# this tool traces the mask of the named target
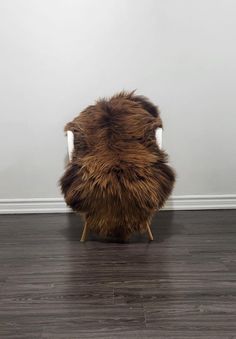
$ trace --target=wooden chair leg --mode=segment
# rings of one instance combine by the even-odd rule
[[[80,241],[83,242],[85,241],[87,237],[89,232],[89,228],[87,222],[85,222],[83,231]]]
[[[149,223],[147,222],[146,226],[147,224],[147,229],[148,237],[150,241],[153,241],[154,237],[153,239],[153,235],[151,231]]]

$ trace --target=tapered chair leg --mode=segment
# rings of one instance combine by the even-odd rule
[[[85,222],[83,231],[80,241],[83,242],[85,241],[88,235],[89,231],[88,223],[86,222]]]
[[[151,231],[149,223],[147,221],[146,227],[147,225],[147,229],[148,237],[150,241],[153,241],[154,237],[153,239],[153,235]]]

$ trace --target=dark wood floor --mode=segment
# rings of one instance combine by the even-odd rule
[[[135,236],[128,244],[102,241],[93,235],[88,242],[83,244],[79,242],[82,226],[78,216],[72,214],[38,215],[16,215],[0,216],[0,338],[155,338],[172,338],[187,339],[198,338],[231,339],[236,337],[236,210],[227,211],[194,211],[162,212],[154,219],[152,227],[156,240],[150,244],[145,237]]]

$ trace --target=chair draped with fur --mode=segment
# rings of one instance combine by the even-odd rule
[[[134,232],[145,232],[150,224],[153,214],[161,208],[172,191],[175,179],[174,171],[167,163],[167,154],[159,148],[155,136],[156,129],[162,127],[162,123],[158,109],[147,98],[130,93],[122,92],[109,99],[101,99],[81,112],[74,120],[66,125],[65,131],[71,130],[74,134],[74,148],[72,160],[68,165],[63,176],[60,181],[61,189],[67,204],[75,211],[84,215],[87,227],[92,231],[96,232],[102,236],[118,236],[126,240]]]

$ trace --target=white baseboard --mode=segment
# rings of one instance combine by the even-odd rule
[[[193,210],[216,209],[236,209],[236,194],[232,194],[230,195],[194,195],[172,196],[167,202],[163,210]],[[70,212],[70,209],[66,205],[62,198],[43,198],[37,199],[0,199],[0,214],[17,214],[40,213],[61,213]]]
[[[18,214],[39,213],[61,213],[70,212],[70,209],[66,205],[62,198],[34,198],[30,199],[0,199],[0,214]]]
[[[163,210],[191,210],[224,209],[236,209],[236,194],[230,194],[226,195],[192,195],[174,196],[168,200]]]

